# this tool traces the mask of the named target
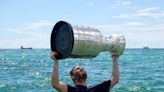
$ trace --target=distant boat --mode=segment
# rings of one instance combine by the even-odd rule
[[[32,47],[25,48],[22,46],[21,45],[21,49],[32,49]]]
[[[143,49],[149,49],[149,47],[145,46],[144,45]]]

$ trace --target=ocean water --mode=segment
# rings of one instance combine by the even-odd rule
[[[56,90],[52,88],[51,83],[51,76],[53,64],[53,62],[50,58],[50,50],[46,49],[21,50],[8,49],[2,50],[1,48],[0,53],[0,92],[56,92]],[[123,55],[120,57],[119,62],[120,76],[120,80],[118,84],[114,87],[112,88],[110,92],[164,92],[164,49],[150,49],[146,50],[140,49],[126,49]],[[69,59],[61,60],[59,65],[60,81],[73,85],[73,83],[71,79],[70,78],[69,73],[73,66],[77,64],[80,65],[85,68],[88,74],[88,77],[87,82],[88,86],[91,85],[97,84],[103,81],[110,79],[111,75],[112,67],[112,63],[110,55],[108,52],[101,52],[96,58],[88,59]]]

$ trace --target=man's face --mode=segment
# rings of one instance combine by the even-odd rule
[[[87,76],[87,74],[85,70],[83,70],[85,69],[79,66],[76,66],[74,67],[72,73],[73,71],[72,79],[73,79],[78,82],[82,82],[86,80]]]

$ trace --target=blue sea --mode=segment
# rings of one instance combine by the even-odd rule
[[[52,72],[53,62],[50,58],[50,50],[48,49],[34,49],[30,50],[10,49],[1,49],[0,52],[0,92],[57,92],[56,90],[52,88],[51,83],[51,76]],[[112,88],[110,92],[164,92],[164,49],[126,49],[124,53],[120,57],[119,61],[120,79],[119,83]],[[60,60],[59,68],[60,78],[59,78],[63,83],[67,83],[73,85],[73,83],[69,75],[69,73],[73,66],[78,64],[85,68],[88,74],[87,84],[88,86],[100,83],[111,78],[112,64],[111,57],[109,53],[107,52],[101,52],[97,57],[90,59],[70,59]]]

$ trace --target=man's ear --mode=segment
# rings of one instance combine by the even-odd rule
[[[73,80],[75,78],[74,75],[71,75],[71,79]]]

